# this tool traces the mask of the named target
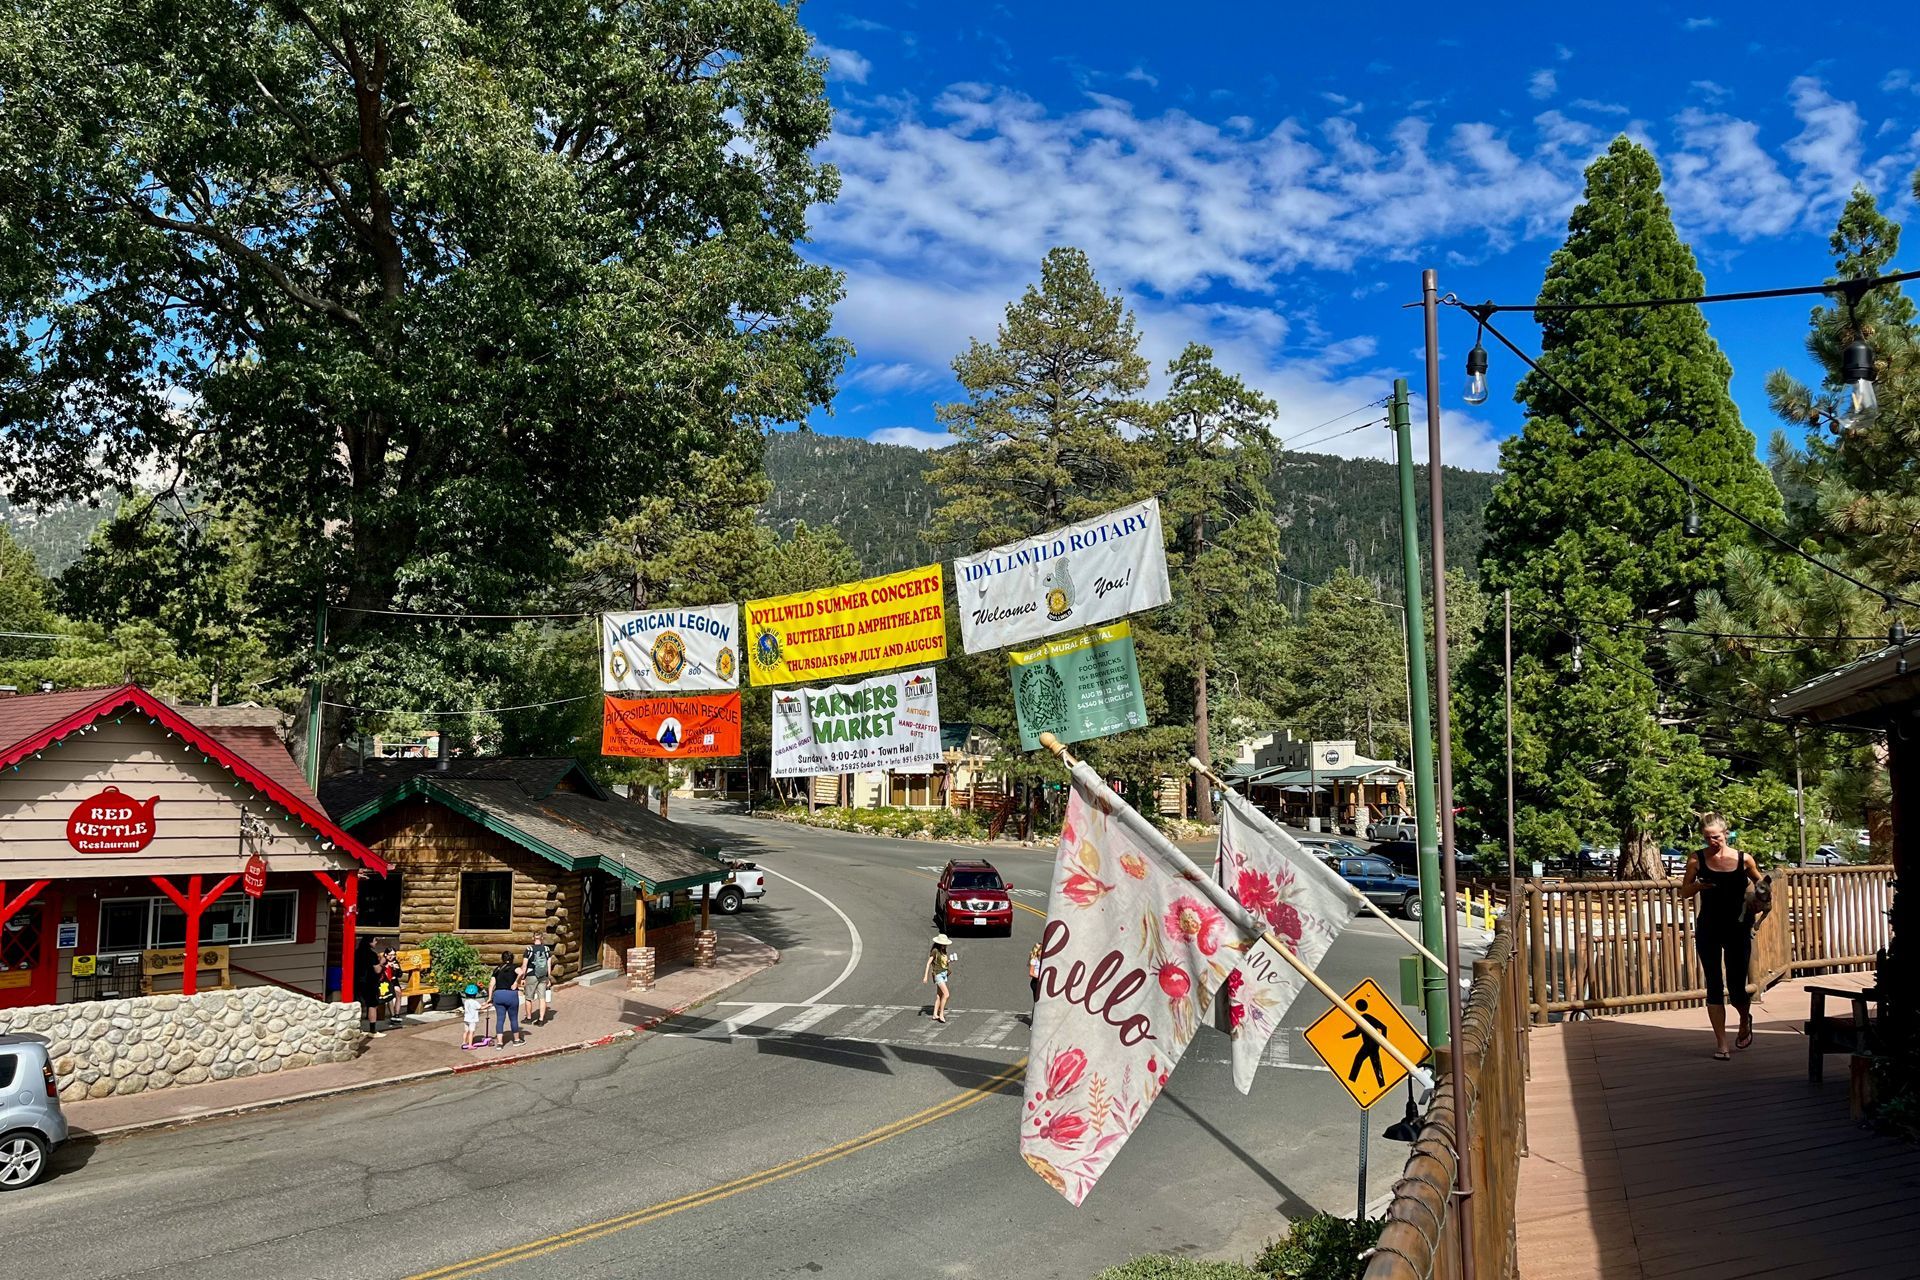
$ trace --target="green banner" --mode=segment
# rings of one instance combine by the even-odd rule
[[[1062,742],[1071,743],[1144,727],[1148,724],[1130,625],[1123,621],[1050,642],[1030,650],[1009,650],[1009,669],[1022,750],[1036,750],[1040,733],[1053,732]]]

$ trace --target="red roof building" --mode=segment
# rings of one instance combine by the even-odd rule
[[[175,707],[139,686],[0,696],[0,1009],[174,990],[191,994],[211,980],[237,986],[267,983],[325,998],[338,989],[351,999],[351,981],[340,982],[341,956],[352,957],[360,876],[386,874],[387,863],[327,817],[282,743],[271,709]]]

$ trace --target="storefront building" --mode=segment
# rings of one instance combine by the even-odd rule
[[[278,737],[278,713],[266,708],[180,708],[136,685],[0,697],[0,1009],[269,984],[325,1000],[338,991],[339,956],[351,953],[361,879],[383,876],[386,863],[326,816]]]
[[[667,896],[726,879],[728,867],[695,847],[687,831],[633,801],[611,796],[570,758],[483,758],[378,760],[323,780],[320,793],[333,817],[392,866],[392,874],[362,903],[362,928],[415,948],[436,934],[459,935],[491,960],[501,949],[521,953],[538,931],[554,945],[563,979],[597,968],[621,968],[636,931],[636,901]],[[692,928],[685,949],[692,956]]]

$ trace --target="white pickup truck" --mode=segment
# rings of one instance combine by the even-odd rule
[[[766,892],[764,872],[753,862],[741,860],[727,860],[730,873],[724,882],[696,886],[689,890],[689,901],[698,903],[711,892],[713,910],[726,915],[736,914],[746,901],[762,899]]]

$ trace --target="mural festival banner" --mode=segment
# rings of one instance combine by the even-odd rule
[[[1158,499],[1150,499],[1090,520],[954,561],[956,598],[965,653],[973,654],[1105,622],[1166,604],[1171,598]]]
[[[637,698],[604,697],[602,755],[656,758],[727,758],[741,755],[741,694],[735,693]]]
[[[849,675],[944,659],[947,653],[943,567],[937,564],[829,588],[746,602],[749,671],[753,685],[780,684],[806,679]]]
[[[1130,624],[1122,621],[1026,650],[1009,650],[1009,671],[1022,750],[1036,750],[1040,733],[1051,732],[1066,744],[1144,727],[1148,722]]]
[[[1125,805],[1104,788],[1089,786],[1076,771],[1057,854],[1040,957],[1040,992],[1032,1014],[1032,1035],[1021,1119],[1020,1149],[1028,1166],[1076,1206],[1081,1204],[1152,1106],[1199,1026],[1208,1022],[1212,996],[1239,960],[1240,932],[1197,888],[1187,884],[1124,819]]]
[[[738,605],[728,603],[706,607],[602,614],[602,660],[603,692],[687,692],[732,689],[738,686],[737,657]]]
[[[1251,815],[1245,799],[1225,791],[1213,877],[1313,970],[1354,914],[1353,897],[1335,871],[1279,829]],[[1270,1037],[1306,981],[1264,938],[1256,942],[1227,983],[1227,1015],[1232,1047],[1232,1075],[1239,1092],[1248,1093]]]
[[[775,691],[772,696],[772,773],[778,778],[877,770],[924,773],[942,760],[936,675],[932,667],[889,673],[853,683]]]

